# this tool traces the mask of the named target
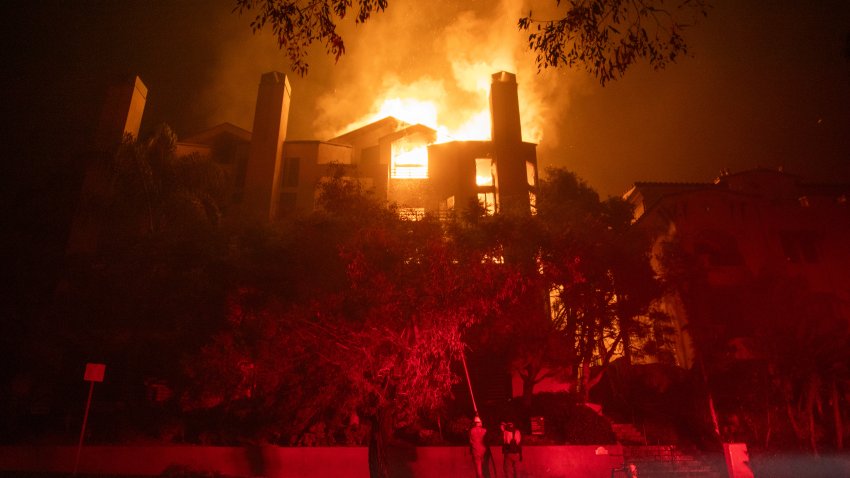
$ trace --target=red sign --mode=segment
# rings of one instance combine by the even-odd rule
[[[105,364],[93,363],[87,363],[84,378],[85,381],[96,382],[103,382],[105,371]]]

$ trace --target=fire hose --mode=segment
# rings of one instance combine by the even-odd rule
[[[475,416],[479,416],[479,414],[476,403],[471,383],[468,370],[467,364],[465,358],[465,354],[463,350],[461,350],[461,357],[464,370],[474,411]]]

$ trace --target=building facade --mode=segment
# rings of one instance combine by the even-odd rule
[[[364,189],[380,199],[397,205],[401,213],[413,218],[427,213],[440,214],[478,202],[490,213],[512,209],[528,211],[534,207],[537,178],[536,144],[522,141],[516,78],[512,73],[499,72],[492,75],[490,98],[491,112],[491,139],[487,141],[458,141],[437,144],[437,132],[428,126],[406,123],[393,117],[388,117],[326,140],[289,140],[286,134],[292,90],[285,75],[277,71],[263,74],[259,84],[252,132],[225,123],[181,139],[177,146],[177,156],[194,153],[213,158],[227,170],[233,182],[234,202],[243,213],[272,221],[296,212],[309,212],[315,208],[317,188],[323,180],[342,171],[345,177],[359,181]],[[116,89],[105,113],[99,144],[118,144],[125,133],[137,136],[147,90],[136,77],[136,85],[141,85],[145,94],[138,94],[139,88]],[[118,132],[117,125],[128,125]]]
[[[670,250],[664,246],[675,242],[680,251],[695,259],[704,271],[706,284],[719,290],[741,290],[760,277],[785,277],[794,278],[807,285],[808,289],[829,301],[828,313],[850,325],[850,207],[847,203],[850,184],[813,184],[780,170],[757,169],[733,174],[724,173],[711,183],[637,183],[624,196],[634,207],[635,226],[644,229],[654,238],[653,254],[656,266],[661,270]],[[658,306],[674,319],[676,360],[678,365],[688,368],[694,365],[695,351],[688,330],[689,316],[683,304],[681,287],[675,285]],[[736,331],[728,331],[732,353],[744,358],[749,352],[741,345],[746,343],[746,320],[743,311],[732,311],[742,317],[704,317],[708,320],[740,322],[740,337],[735,337]],[[725,309],[708,307],[699,312],[711,315]]]

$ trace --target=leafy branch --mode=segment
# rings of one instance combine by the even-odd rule
[[[684,30],[696,23],[699,18],[707,16],[710,0],[684,0],[675,4],[668,1],[669,7],[665,6],[665,0],[650,1],[644,0],[555,0],[559,9],[563,9],[562,17],[551,20],[536,19],[532,12],[518,20],[518,28],[523,31],[529,31],[528,46],[536,55],[535,59],[539,70],[564,65],[568,67],[582,66],[604,86],[609,81],[623,77],[628,67],[646,58],[653,69],[662,69],[682,55],[688,53],[688,47],[683,35]]]
[[[257,12],[251,24],[252,31],[256,33],[264,28],[267,24],[271,26],[279,47],[286,52],[292,64],[292,69],[303,76],[309,71],[309,65],[306,61],[308,48],[316,41],[325,44],[326,52],[334,57],[336,62],[346,52],[343,38],[337,31],[337,26],[346,16],[352,5],[352,0],[313,0],[306,2],[295,0],[236,0],[234,11],[240,14],[253,10]],[[364,23],[375,13],[383,11],[387,6],[388,0],[357,0],[357,23]]]

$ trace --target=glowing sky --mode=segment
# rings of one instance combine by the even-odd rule
[[[448,101],[437,114],[441,123],[459,122],[485,104],[489,74],[501,69],[517,72],[525,138],[539,139],[540,166],[564,166],[576,172],[603,195],[621,195],[636,181],[710,181],[722,167],[734,172],[758,166],[779,167],[812,180],[850,180],[850,54],[845,53],[850,33],[850,1],[834,0],[813,2],[716,0],[710,15],[688,33],[692,56],[659,73],[636,67],[623,79],[601,88],[583,71],[549,71],[538,74],[514,21],[528,8],[520,1],[440,1],[390,0],[390,9],[365,25],[345,28],[348,53],[335,65],[317,49],[311,59],[312,73],[302,78],[288,72],[286,61],[268,35],[252,36],[248,18],[232,14],[230,0],[126,0],[88,2],[22,2],[7,16],[20,26],[3,32],[7,53],[4,83],[9,138],[33,138],[55,128],[53,147],[87,128],[106,85],[118,74],[139,74],[150,90],[143,131],[163,121],[172,124],[181,136],[226,121],[250,129],[259,74],[273,70],[287,71],[293,88],[289,133],[290,139],[326,139],[372,112],[378,97],[428,94]]]

